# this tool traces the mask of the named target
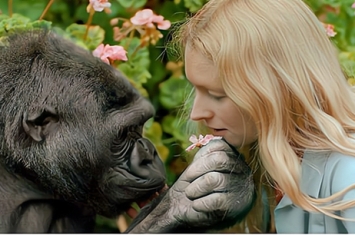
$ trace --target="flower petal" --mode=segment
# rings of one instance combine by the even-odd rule
[[[170,28],[171,26],[171,22],[168,20],[164,20],[164,21],[157,23],[157,28],[162,30],[166,30]]]
[[[211,140],[212,140],[214,136],[212,135],[207,135],[199,142],[203,145],[205,145],[209,143],[210,141]]]
[[[150,9],[142,9],[144,10],[137,11],[135,15],[130,19],[131,23],[135,25],[145,25],[151,23],[152,23],[153,18],[154,14],[152,10]]]
[[[101,57],[102,53],[103,55],[104,49],[104,44],[100,44],[92,53],[95,57]]]
[[[195,135],[191,135],[189,139],[189,141],[195,144],[199,141],[198,140],[196,136]]]
[[[190,151],[194,149],[196,146],[196,144],[193,144],[191,145],[184,150],[189,151]]]

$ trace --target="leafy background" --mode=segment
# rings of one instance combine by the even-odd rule
[[[127,51],[128,61],[112,64],[122,71],[139,91],[152,102],[156,110],[156,116],[147,122],[144,129],[144,135],[153,142],[166,166],[169,186],[173,183],[188,163],[188,159],[184,149],[189,145],[184,122],[179,119],[179,112],[190,91],[190,87],[184,75],[183,62],[169,51],[173,51],[168,43],[172,38],[172,33],[176,27],[205,4],[208,0],[110,0],[111,5],[110,12],[96,12],[93,16],[86,40],[84,36],[89,15],[86,9],[89,0],[55,0],[48,10],[43,14],[49,0],[0,0],[0,44],[2,33],[19,28],[49,27],[83,47],[93,51],[99,44],[122,45]],[[339,50],[339,58],[349,76],[349,83],[355,85],[354,73],[355,69],[355,10],[352,6],[354,0],[305,0],[322,22],[334,25],[334,29],[337,34],[331,39]],[[174,25],[168,30],[161,30],[163,37],[155,44],[149,44],[142,46],[141,36],[137,33],[119,41],[114,40],[113,26],[110,24],[110,20],[118,17],[130,19],[138,10],[150,8],[157,14],[162,15]],[[130,222],[128,216],[122,216],[118,219],[109,219],[98,216],[96,232],[119,232],[118,222],[121,230]],[[233,233],[233,228],[227,231]],[[43,20],[39,20],[42,16]]]

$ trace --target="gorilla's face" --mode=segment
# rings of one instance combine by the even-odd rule
[[[139,95],[135,89],[116,71],[112,71],[114,75],[114,81],[106,80],[104,87],[109,88],[104,92],[105,97],[102,101],[104,109],[102,110],[103,120],[105,131],[102,138],[106,136],[110,138],[107,142],[110,143],[110,158],[108,159],[109,165],[104,167],[105,171],[102,175],[100,186],[105,196],[110,195],[108,203],[105,211],[112,211],[112,214],[118,214],[114,210],[119,210],[129,205],[129,202],[146,199],[152,194],[158,191],[165,185],[165,173],[164,166],[159,157],[155,148],[150,141],[142,137],[143,126],[146,120],[152,117],[154,113],[154,108],[148,101]],[[103,208],[101,202],[98,207]]]
[[[4,123],[0,138],[3,147],[1,155],[8,169],[35,183],[40,189],[59,199],[90,206],[103,215],[114,216],[127,208],[131,202],[146,199],[165,185],[165,172],[164,167],[152,144],[146,139],[142,138],[142,130],[144,123],[155,114],[152,105],[140,95],[118,71],[94,57],[88,52],[65,40],[51,33],[39,32],[30,32],[9,37],[7,48],[0,48],[0,82],[7,86],[0,88],[0,103],[4,104],[0,111],[0,123]]]

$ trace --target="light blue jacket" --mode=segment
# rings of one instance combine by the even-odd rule
[[[355,183],[355,157],[328,151],[321,152],[317,151],[305,151],[302,163],[302,171],[301,190],[310,196],[316,198],[324,198],[342,190],[347,187]],[[279,203],[275,210],[275,216],[276,228],[278,233],[355,233],[355,222],[343,221],[335,219],[320,213],[309,213],[304,211],[292,203],[289,197],[286,194]],[[355,207],[342,211],[336,213],[342,217],[355,219]],[[344,195],[343,200],[355,200],[355,188]]]

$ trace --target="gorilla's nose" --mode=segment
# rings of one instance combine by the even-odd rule
[[[155,148],[152,143],[148,140],[144,138],[139,138],[136,142],[133,150],[132,153],[130,161],[130,168],[131,172],[142,178],[152,177],[152,173],[153,175],[155,171],[161,173],[162,171],[163,164],[157,153]]]

